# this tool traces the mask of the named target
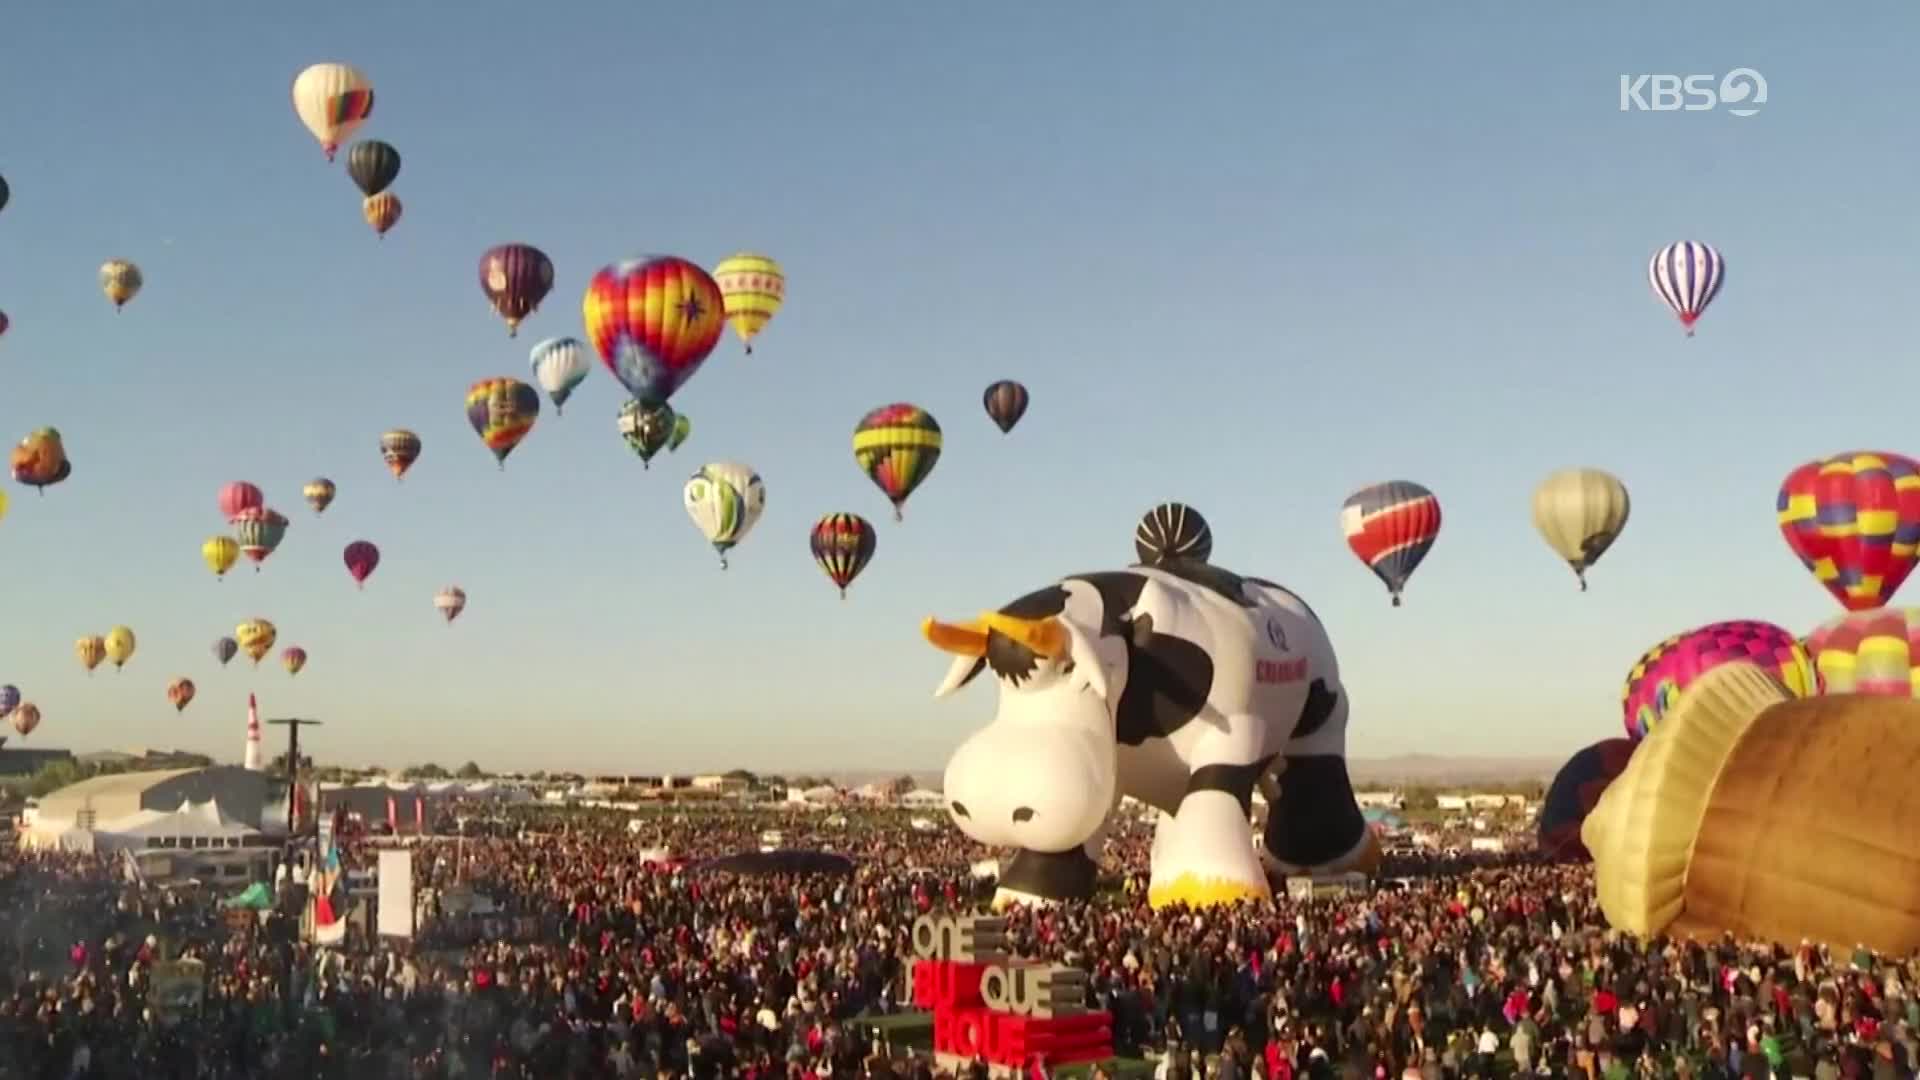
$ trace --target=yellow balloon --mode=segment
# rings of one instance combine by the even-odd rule
[[[144,283],[143,275],[137,266],[128,260],[112,259],[103,264],[99,272],[100,286],[107,297],[115,306],[116,310],[122,307],[140,291]]]
[[[1551,548],[1565,560],[1577,575],[1581,591],[1586,591],[1585,570],[1595,564],[1618,537],[1628,519],[1630,503],[1626,486],[1616,477],[1601,470],[1581,468],[1557,471],[1546,478],[1532,494],[1533,524]]]
[[[752,351],[751,341],[761,331],[783,304],[785,280],[782,270],[774,260],[764,255],[742,252],[721,261],[715,268],[713,276],[723,298],[724,313],[750,355]]]
[[[113,627],[104,638],[104,646],[106,655],[113,663],[116,669],[120,669],[135,651],[136,641],[134,633],[127,627],[123,625]]]
[[[218,535],[208,539],[202,544],[201,555],[209,568],[219,579],[236,564],[240,551],[237,541],[230,536]]]
[[[106,656],[106,645],[104,639],[96,634],[79,638],[75,644],[75,654],[87,672],[91,673]]]
[[[240,649],[252,659],[256,666],[271,648],[277,638],[277,631],[272,623],[262,619],[252,619],[241,623],[236,628],[234,638]]]
[[[0,490],[0,519],[4,519],[9,505],[8,499],[4,492]]]

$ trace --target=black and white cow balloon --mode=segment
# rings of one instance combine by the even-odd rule
[[[1269,581],[1237,575],[1192,558],[1164,557],[1124,570],[1070,576],[967,623],[923,622],[928,641],[957,657],[935,696],[948,695],[990,668],[1002,690],[996,718],[962,744],[946,766],[944,788],[950,814],[964,833],[982,844],[1020,849],[1001,874],[998,902],[1060,900],[1090,895],[1108,820],[1126,795],[1161,811],[1152,852],[1150,904],[1203,906],[1272,896],[1267,871],[1373,869],[1381,853],[1354,800],[1344,756],[1348,704],[1331,644],[1313,611],[1294,593]],[[1258,786],[1270,799],[1267,826],[1256,848],[1249,824],[1250,800]]]

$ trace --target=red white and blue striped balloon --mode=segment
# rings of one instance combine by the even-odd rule
[[[1390,590],[1393,606],[1401,606],[1401,594],[1407,582],[1432,547],[1441,526],[1441,506],[1433,493],[1422,485],[1408,481],[1390,481],[1369,486],[1354,493],[1343,504],[1340,518],[1350,548]]]
[[[1725,278],[1725,262],[1719,252],[1708,244],[1692,241],[1683,241],[1668,246],[1655,253],[1649,263],[1649,279],[1654,292],[1676,315],[1690,338],[1694,333],[1694,324],[1722,288]]]

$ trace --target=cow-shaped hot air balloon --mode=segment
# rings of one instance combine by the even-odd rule
[[[935,696],[950,694],[989,668],[1000,684],[996,719],[964,742],[946,765],[944,790],[951,816],[977,842],[1021,850],[1001,875],[999,902],[1082,898],[1090,893],[1107,822],[1124,795],[1163,811],[1153,848],[1149,903],[1211,905],[1271,896],[1264,862],[1279,870],[1371,868],[1381,853],[1355,802],[1344,757],[1348,704],[1333,649],[1317,617],[1301,598],[1281,586],[1186,559],[1167,559],[1153,566],[1070,576],[963,624],[925,620],[923,633],[934,646],[957,656]],[[1250,842],[1249,801],[1258,786],[1268,794],[1270,811],[1260,851]],[[1278,771],[1283,777],[1276,793],[1264,782]]]

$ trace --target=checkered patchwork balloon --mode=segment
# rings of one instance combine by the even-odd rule
[[[1920,698],[1920,680],[1915,679],[1915,666],[1920,663],[1920,608],[1885,608],[1844,614],[1822,624],[1810,634],[1806,643],[1815,663],[1818,691],[1822,695],[1853,694]]]
[[[1813,694],[1816,679],[1808,649],[1784,628],[1759,620],[1737,620],[1715,623],[1665,639],[1644,653],[1627,675],[1622,692],[1624,726],[1630,738],[1638,740],[1650,733],[1689,685],[1701,675],[1724,663],[1739,661],[1753,662],[1797,698]]]
[[[1920,464],[1904,456],[1882,452],[1853,451],[1804,464],[1786,476],[1777,496],[1778,521],[1786,542],[1807,569],[1849,612],[1885,607],[1914,568],[1920,548]]]

